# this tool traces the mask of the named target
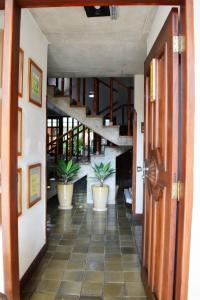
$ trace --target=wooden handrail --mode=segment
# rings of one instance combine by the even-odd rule
[[[51,145],[52,144],[53,144],[61,139],[69,134],[71,133],[69,132],[72,132],[76,130],[80,127],[84,125],[81,124],[80,125],[75,127],[71,129],[67,132],[64,134],[63,134],[54,140],[47,144],[47,147]]]
[[[97,81],[105,86],[110,89],[111,87],[109,86],[111,85],[98,78],[95,78]],[[117,89],[113,88],[113,91],[117,93],[119,93]]]
[[[131,106],[129,107],[133,108],[135,106],[133,104],[129,105],[127,104],[123,104],[121,105],[120,105],[114,108],[113,111],[114,112],[118,111],[119,110],[124,108],[125,107]],[[109,113],[108,113],[103,117],[108,117],[109,115]]]
[[[103,109],[99,112],[100,115],[103,114],[110,109],[110,105],[109,105]],[[113,103],[113,109],[114,107],[115,106],[119,103],[116,101],[114,102]]]

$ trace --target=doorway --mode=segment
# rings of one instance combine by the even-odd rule
[[[189,86],[188,83],[191,79],[191,84],[190,89],[192,85],[192,81],[190,76],[191,74],[186,73],[186,77],[187,77],[186,81],[188,86]],[[185,14],[184,8],[186,7],[183,7],[182,18],[183,16],[183,23],[185,19],[186,20],[188,21],[188,14],[185,15],[184,12]],[[191,13],[192,5],[186,4],[187,13]],[[192,32],[193,28],[192,30],[193,27],[187,27],[186,34],[186,39],[189,36],[187,30],[189,31],[190,29]],[[10,210],[8,207],[4,206],[3,207],[3,215],[5,214],[7,210],[11,211]],[[5,221],[5,217],[3,217],[3,225],[5,226],[9,224]],[[16,220],[13,216],[13,220],[10,216],[9,221],[10,222],[13,224],[14,219],[16,222]],[[4,179],[5,180],[8,179],[7,175],[5,174],[7,176],[3,177],[3,183],[5,183]],[[2,156],[3,157],[7,157],[7,154],[4,152]],[[7,67],[9,70],[9,66],[7,64],[6,66],[4,65],[5,70]],[[190,47],[189,46],[189,50],[187,47],[187,51],[192,51]],[[189,67],[191,63],[191,60],[189,64],[189,62],[187,62],[188,66]],[[14,278],[10,278],[11,282],[13,279]],[[185,170],[184,172],[184,179],[185,177]],[[9,261],[6,260],[8,264],[9,264]],[[183,181],[184,183],[182,184],[185,184],[185,180]],[[8,47],[10,46],[8,42]],[[188,24],[187,22],[187,26],[189,26]],[[10,288],[9,286],[9,290],[10,292]],[[187,113],[187,111],[184,112]],[[8,197],[9,199],[11,198],[9,197]],[[182,257],[181,257],[182,259],[184,258]],[[187,96],[188,98],[188,93]],[[6,112],[6,107],[5,110]],[[187,255],[188,257],[188,252]],[[11,298],[12,300],[12,295]],[[5,228],[7,228],[6,226]],[[184,31],[184,28],[183,29]],[[5,78],[4,79],[5,81]],[[191,116],[190,117],[191,119]],[[190,225],[189,226],[190,228]],[[16,272],[16,269],[15,270]]]

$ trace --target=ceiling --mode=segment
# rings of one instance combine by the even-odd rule
[[[48,75],[54,77],[94,77],[92,76],[105,77],[116,76],[120,77],[143,73],[143,67],[146,54],[146,39],[156,12],[157,8],[150,6],[119,6],[119,19],[113,20],[109,17],[91,18],[87,18],[83,7],[50,8],[30,9],[33,16],[43,32],[46,36],[49,42],[48,67]]]

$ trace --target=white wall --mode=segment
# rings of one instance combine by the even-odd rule
[[[192,223],[191,242],[190,260],[189,279],[189,289],[188,300],[195,300],[200,299],[200,290],[199,286],[200,282],[199,276],[200,264],[200,211],[200,191],[199,186],[200,154],[200,135],[199,137],[200,129],[200,93],[200,87],[199,83],[200,73],[200,37],[199,33],[200,17],[200,4],[199,0],[194,0],[194,4],[195,30],[195,80],[196,84],[195,91],[195,137],[194,160],[194,186],[193,209]]]
[[[147,39],[147,54],[149,53],[154,43],[157,38],[157,37],[165,22],[172,8],[172,6],[159,6],[156,14],[154,18],[153,24],[152,24],[150,32]]]
[[[48,44],[45,37],[32,17],[28,10],[22,10],[20,46],[24,51],[24,74],[23,97],[19,99],[19,105],[22,109],[22,117],[23,121],[22,138],[23,144],[22,151],[22,155],[18,160],[18,168],[22,168],[22,214],[19,218],[19,260],[20,278],[22,277],[32,262],[46,242],[45,230],[46,198],[46,178],[45,174],[46,170],[46,160],[45,156],[46,150],[46,90],[47,64],[47,54]],[[28,102],[28,60],[29,56],[43,71],[43,100],[42,109]],[[30,209],[27,208],[27,168],[29,164],[42,163],[42,199]],[[3,279],[1,233],[0,235],[0,291],[3,291]],[[0,24],[2,24],[2,20],[0,20]]]
[[[19,249],[20,279],[46,242],[45,230],[46,198],[46,178],[45,174],[46,170],[46,136],[46,88],[47,66],[47,52],[48,44],[46,39],[31,15],[28,10],[22,10],[21,33],[20,45],[24,52],[24,81],[23,98],[19,100],[19,105],[22,109],[23,123],[23,144],[22,155],[18,160],[18,167],[22,168],[22,175],[23,189],[22,193],[23,205],[23,210],[22,214],[19,218]],[[43,100],[42,109],[28,102],[28,60],[29,56],[43,71]],[[26,206],[27,200],[27,166],[36,163],[42,163],[42,199],[35,205],[28,210]]]
[[[141,131],[141,123],[144,122],[144,75],[135,75],[134,78],[134,97],[135,109],[137,113],[137,159],[136,166],[141,167],[143,167],[144,155],[144,135]],[[142,177],[143,173],[136,170],[136,199],[132,199],[137,202],[136,203],[136,214],[142,214],[143,212],[143,181]]]

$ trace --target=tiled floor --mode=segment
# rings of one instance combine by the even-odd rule
[[[48,240],[48,250],[29,283],[24,289],[23,299],[42,300],[60,299],[79,300],[98,300],[102,299],[109,300],[114,299],[123,300],[127,299],[142,300],[146,299],[146,296],[140,275],[140,265],[138,251],[136,246],[134,230],[139,242],[141,235],[140,226],[131,226],[129,221],[126,215],[127,211],[122,201],[122,193],[119,197],[117,207],[109,207],[107,213],[101,213],[93,212],[92,207],[84,208],[84,200],[85,195],[83,190],[80,190],[74,194],[74,200],[78,200],[78,206],[71,211],[57,211],[56,204],[52,204],[50,209],[51,221],[54,225],[51,229]]]

